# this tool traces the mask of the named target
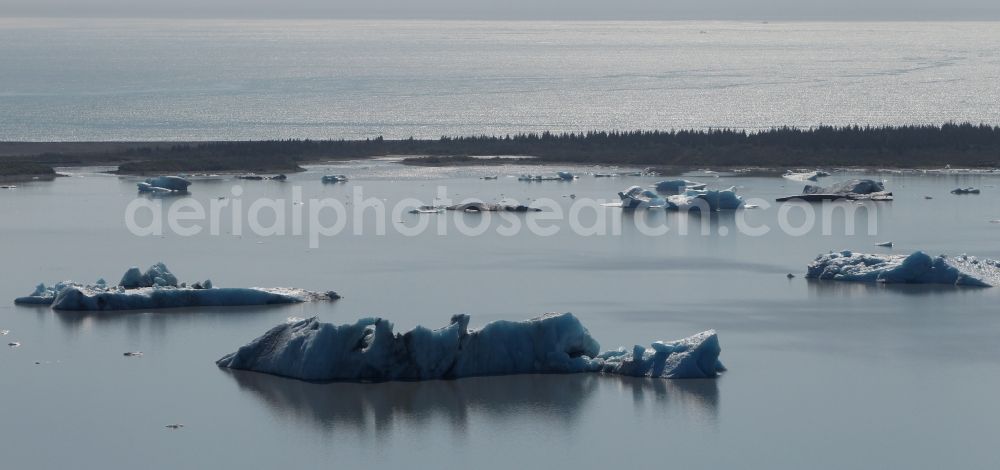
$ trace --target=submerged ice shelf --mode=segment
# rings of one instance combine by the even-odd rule
[[[435,330],[419,326],[403,334],[394,333],[392,322],[379,318],[363,318],[352,324],[336,325],[320,322],[314,318],[278,325],[260,337],[217,361],[220,367],[254,371],[311,381],[424,380],[512,374],[600,372],[612,374],[666,378],[710,378],[725,370],[718,359],[721,350],[715,330],[710,330],[678,341],[653,343],[650,347],[635,346],[630,350],[622,348],[601,353],[599,344],[573,314],[547,314],[526,321],[494,321],[477,330],[469,330],[469,315],[455,315],[448,326]]]
[[[215,288],[210,280],[190,284],[178,283],[177,279],[163,263],[157,263],[144,272],[134,267],[125,273],[118,285],[110,286],[102,279],[91,285],[86,285],[70,281],[60,282],[50,287],[40,283],[31,295],[15,299],[15,304],[28,305],[50,305],[57,310],[98,311],[215,306],[240,306],[282,304],[321,300],[335,300],[340,297],[333,291],[323,293],[294,288]]]
[[[891,255],[854,253],[850,251],[843,251],[819,255],[807,268],[807,278],[857,282],[871,282],[917,284],[941,284],[963,286],[987,287],[1000,285],[1000,262],[989,259],[978,259],[971,256],[963,255],[952,257],[940,256],[934,257],[918,251],[908,255]]]

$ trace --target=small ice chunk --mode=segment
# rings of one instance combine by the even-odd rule
[[[141,272],[138,267],[133,267],[127,270],[118,284],[127,289],[132,289],[146,287],[167,287],[165,286],[177,287],[178,283],[176,276],[171,273],[164,263],[160,262],[150,267],[145,273]]]
[[[969,187],[967,188],[956,188],[951,191],[952,194],[960,195],[975,194],[980,194],[981,192],[978,188]]]
[[[420,214],[441,213],[446,209],[442,206],[422,205],[409,211],[410,214]]]
[[[135,288],[142,287],[143,279],[143,275],[141,271],[138,267],[131,267],[125,273],[119,283],[119,285],[125,288]]]
[[[663,198],[652,191],[646,190],[639,186],[631,186],[624,191],[618,193],[621,202],[619,206],[624,209],[629,210],[640,208],[661,208],[666,207],[667,201]]]
[[[656,191],[660,193],[673,195],[682,193],[686,189],[701,190],[706,188],[707,184],[686,180],[664,180],[654,184]]]
[[[602,368],[602,372],[624,375],[669,378],[714,378],[723,368],[718,359],[721,350],[716,332],[709,330],[681,340],[667,343],[661,342],[653,343],[651,349],[636,345],[630,354],[620,355],[607,359]]]
[[[22,297],[15,298],[14,303],[21,305],[51,305],[56,297],[57,291],[57,287],[46,287],[44,283],[40,283],[30,295]]]
[[[782,174],[783,178],[798,181],[817,181],[819,177],[829,175],[825,172],[816,171],[798,172],[794,172],[790,170],[783,175]]]

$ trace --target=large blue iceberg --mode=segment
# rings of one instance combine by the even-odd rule
[[[650,208],[664,208],[668,210],[695,211],[703,210],[707,211],[734,210],[743,206],[744,202],[743,198],[736,194],[735,187],[720,190],[694,189],[689,188],[678,194],[662,197],[650,190],[646,190],[638,186],[631,186],[624,191],[618,193],[621,203],[621,207],[625,209]]]
[[[907,255],[890,255],[855,253],[847,251],[819,255],[807,268],[806,278],[859,282],[870,282],[916,284],[941,284],[963,286],[989,287],[1000,284],[1000,262],[989,259],[978,259],[971,256],[963,255],[952,257],[941,256],[933,257],[920,251]]]
[[[721,351],[716,333],[710,330],[679,341],[654,343],[650,348],[636,346],[630,350],[620,349],[601,353],[599,344],[573,314],[547,314],[527,321],[495,321],[478,330],[469,330],[469,315],[455,315],[448,326],[435,330],[419,326],[403,334],[394,333],[392,322],[379,318],[364,318],[352,324],[336,325],[320,322],[314,318],[279,325],[253,341],[217,361],[220,367],[255,371],[310,381],[365,381],[445,379],[478,376],[536,373],[569,373],[592,372],[665,378],[710,378],[725,370],[717,359]]]
[[[680,209],[700,207],[698,200],[707,202],[710,211],[729,210],[734,210],[743,206],[744,202],[742,197],[736,194],[736,187],[729,188],[720,190],[694,189],[688,189],[680,195],[668,197],[667,200],[675,205]]]
[[[28,305],[50,305],[57,310],[96,311],[218,306],[240,306],[282,304],[322,300],[335,300],[340,297],[334,292],[314,292],[296,288],[215,288],[210,280],[190,284],[178,283],[177,279],[163,263],[156,263],[145,272],[133,267],[127,271],[118,285],[110,286],[102,279],[93,284],[87,285],[65,280],[50,287],[40,283],[31,295],[15,299],[15,304]]]
[[[176,176],[157,176],[159,177],[147,178],[145,181],[137,183],[139,192],[164,193],[176,192],[181,193],[186,192],[191,183],[189,180]]]

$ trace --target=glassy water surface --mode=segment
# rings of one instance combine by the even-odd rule
[[[817,230],[794,237],[776,230],[758,238],[739,234],[737,222],[774,225],[780,207],[686,217],[709,228],[707,234],[647,236],[636,230],[635,218],[678,223],[679,214],[627,213],[599,206],[580,215],[585,222],[601,214],[622,224],[620,235],[579,236],[563,221],[546,222],[561,229],[554,235],[462,235],[454,230],[455,217],[470,225],[485,218],[477,213],[426,216],[447,221],[448,235],[400,236],[393,224],[415,224],[419,216],[406,214],[389,221],[385,236],[345,232],[310,248],[306,236],[261,237],[246,231],[238,238],[225,223],[219,235],[136,237],[124,227],[125,207],[136,198],[135,180],[75,169],[72,176],[0,191],[0,327],[23,346],[0,350],[0,387],[4,391],[0,448],[5,468],[160,468],[389,465],[500,468],[553,466],[590,468],[620,465],[757,468],[994,468],[1000,370],[996,289],[904,288],[808,282],[801,276],[812,257],[830,250],[906,253],[915,250],[999,258],[997,176],[864,175],[886,179],[897,200],[877,206],[875,219],[856,213],[856,236],[844,236],[845,217],[835,215],[829,237]],[[341,324],[369,315],[390,318],[400,331],[418,324],[440,327],[455,313],[471,313],[473,327],[498,319],[522,319],[550,311],[574,311],[605,348],[678,338],[710,328],[718,329],[729,373],[710,381],[639,380],[591,375],[498,377],[424,383],[314,384],[216,368],[213,361],[290,317],[317,316]],[[206,205],[240,185],[244,204],[263,197],[292,200],[330,197],[348,201],[356,188],[390,206],[410,196],[430,203],[441,185],[455,198],[554,200],[565,211],[582,198],[610,200],[629,184],[651,185],[655,177],[595,178],[584,174],[594,168],[408,168],[386,160],[316,166],[283,182],[200,178],[190,196]],[[292,286],[343,293],[339,302],[258,308],[225,308],[88,314],[12,306],[12,298],[29,293],[38,281],[117,279],[127,267],[163,261],[185,282],[211,278],[217,286]],[[767,200],[801,190],[801,184],[777,178],[721,178],[699,177],[715,187],[737,186],[742,195]],[[574,182],[523,183],[506,175],[561,169],[584,173]],[[982,195],[962,197],[947,193],[956,186],[982,187]],[[321,185],[324,173],[350,174],[347,184]],[[873,246],[888,239],[897,243],[891,250]],[[122,353],[143,350],[142,358],[123,358]],[[172,422],[186,425],[176,432],[163,427]],[[516,215],[522,222],[548,213]]]
[[[997,23],[948,22],[904,23],[602,22],[319,21],[39,20],[0,18],[0,138],[7,140],[198,140],[288,138],[436,137],[527,132],[731,127],[752,129],[827,124],[940,124],[947,121],[999,123],[1000,27]]]

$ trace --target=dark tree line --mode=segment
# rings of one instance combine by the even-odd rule
[[[430,140],[410,139],[391,140],[379,138],[360,140],[281,140],[214,142],[145,146],[105,155],[108,160],[123,160],[123,171],[198,170],[221,171],[228,170],[293,171],[301,162],[393,155],[432,156],[442,163],[472,155],[502,155],[531,156],[546,162],[566,162],[679,166],[813,166],[844,165],[909,167],[955,165],[1000,167],[1000,126],[949,123],[942,125],[898,126],[823,126],[808,128],[781,127],[755,132],[733,129],[650,131],[598,131],[578,133],[531,133],[497,136],[444,137]]]

